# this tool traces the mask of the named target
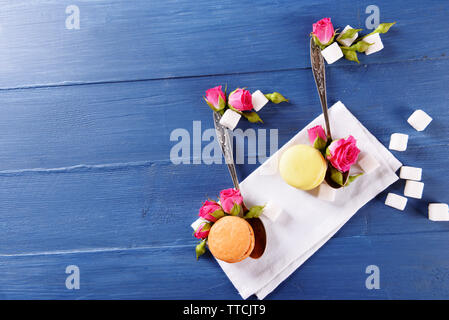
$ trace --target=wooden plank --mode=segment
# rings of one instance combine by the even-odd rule
[[[283,144],[321,112],[310,70],[295,70],[265,74],[249,74],[196,79],[192,78],[186,79],[32,89],[1,91],[0,120],[0,175],[6,170],[19,170],[37,168],[64,168],[82,164],[89,165],[169,160],[170,151],[177,141],[170,141],[170,134],[177,129],[186,129],[193,140],[193,121],[201,121],[202,131],[213,128],[211,111],[204,102],[202,96],[207,88],[220,84],[227,84],[229,88],[248,86],[250,90],[277,91],[284,93],[292,101],[288,104],[266,106],[259,114],[265,121],[264,125],[252,124],[242,120],[239,124],[240,129],[278,129],[278,146]],[[447,84],[449,80],[449,74],[441,71],[448,69],[449,61],[423,61],[371,66],[355,66],[328,70],[328,93],[329,105],[340,99],[383,144],[388,145],[391,133],[400,132],[411,134],[407,152],[396,153],[399,159],[410,165],[419,165],[425,159],[432,161],[428,148],[434,148],[440,153],[445,153],[449,134],[446,124],[449,120]],[[405,121],[415,108],[425,109],[435,120],[426,131],[418,133]],[[244,151],[250,157],[255,157],[254,152]],[[201,141],[203,149],[210,140]],[[194,157],[192,144],[190,159]],[[243,168],[243,176],[249,173]],[[406,82],[407,86],[397,85]]]
[[[321,0],[312,4],[307,1],[258,1],[256,6],[253,1],[156,1],[134,0],[131,6],[126,0],[102,1],[76,1],[80,11],[80,29],[66,29],[66,7],[75,3],[68,0],[29,1],[21,0],[2,4],[0,15],[1,26],[0,47],[0,68],[2,72],[0,88],[4,88],[142,79],[150,79],[266,71],[271,70],[305,68],[310,66],[308,55],[308,39],[313,23],[325,15],[331,16],[336,27],[344,28],[346,24],[365,28],[367,2],[361,1],[339,1]],[[384,52],[367,57],[361,56],[362,63],[376,64],[410,60],[447,59],[448,43],[444,41],[449,25],[448,19],[449,7],[445,2],[408,1],[405,9],[402,3],[380,0],[375,3],[380,8],[380,21],[398,21],[397,25],[383,39],[385,46]],[[353,64],[342,60],[330,68]]]
[[[211,256],[207,254],[197,262],[193,255],[193,246],[167,246],[138,249],[116,250],[97,252],[75,252],[63,254],[45,254],[5,257],[0,257],[0,298],[7,299],[240,299],[239,295]],[[410,236],[392,235],[333,238],[273,292],[267,299],[438,299],[446,297],[449,286],[449,254],[447,250],[440,250],[442,243],[449,241],[449,232],[442,233],[423,233]],[[68,265],[77,265],[80,271],[80,290],[68,290],[65,286],[66,277],[65,270]],[[365,272],[368,265],[377,265],[380,271],[380,289],[368,290],[365,286],[366,278],[370,275]]]
[[[231,181],[225,165],[202,166],[198,165],[175,165],[163,162],[148,165],[136,166],[130,164],[117,167],[94,167],[73,169],[65,172],[28,172],[0,178],[0,196],[2,203],[0,210],[0,254],[21,254],[70,250],[96,250],[104,248],[130,248],[146,246],[183,245],[196,243],[189,225],[196,219],[201,202],[208,198],[215,198],[220,190],[230,187]],[[403,234],[407,238],[423,232],[449,232],[449,224],[444,222],[432,222],[426,218],[428,202],[448,202],[448,196],[443,181],[445,169],[437,169],[440,162],[427,162],[424,166],[426,188],[422,200],[410,199],[406,211],[400,212],[384,205],[386,192],[382,193],[355,215],[336,236],[341,237],[354,237],[381,234]],[[388,190],[402,194],[402,180]]]

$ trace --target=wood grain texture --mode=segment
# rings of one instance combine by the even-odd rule
[[[190,226],[202,201],[232,184],[225,165],[215,164],[174,165],[168,156],[176,141],[170,141],[170,132],[181,127],[193,135],[193,121],[201,121],[202,130],[213,128],[211,111],[202,99],[205,89],[217,85],[246,86],[251,90],[280,91],[291,100],[288,104],[267,106],[259,113],[266,123],[262,126],[240,121],[239,129],[278,129],[279,148],[321,112],[310,69],[307,46],[311,23],[323,16],[331,16],[337,26],[364,27],[366,1],[342,1],[336,3],[322,0],[313,4],[303,1],[260,1],[256,7],[249,1],[132,1],[77,1],[81,14],[81,30],[65,30],[65,8],[72,1],[1,2],[0,18],[0,298],[85,299],[183,299],[239,299],[235,289],[209,254],[198,262],[193,258],[195,242]],[[329,104],[341,100],[360,121],[386,146],[393,132],[410,134],[407,152],[393,152],[404,164],[423,168],[424,195],[422,200],[410,199],[404,213],[383,205],[387,192],[403,193],[404,181],[399,181],[362,208],[331,240],[267,298],[277,299],[368,299],[447,298],[449,272],[447,247],[449,224],[429,221],[426,216],[428,202],[449,202],[446,184],[449,162],[449,91],[449,61],[446,56],[449,43],[447,37],[449,5],[439,1],[395,3],[380,0],[381,21],[399,21],[383,38],[385,50],[361,59],[362,65],[339,61],[327,69]],[[424,132],[416,132],[405,120],[417,107],[425,110],[435,119]],[[81,289],[73,292],[65,288],[65,267],[72,263],[81,268]],[[381,290],[366,290],[365,267],[376,263],[381,269]],[[236,166],[241,180],[260,164],[250,164],[257,155],[245,147],[245,164]],[[206,274],[211,281],[199,281]],[[187,158],[193,160],[197,156],[192,152]]]
[[[142,79],[151,79],[251,72],[309,67],[308,39],[312,23],[324,16],[332,16],[335,26],[342,30],[347,24],[365,29],[366,8],[370,3],[363,1],[340,1],[322,0],[311,3],[307,1],[263,0],[257,2],[225,0],[219,1],[159,1],[133,0],[131,6],[127,0],[98,1],[79,1],[63,0],[21,1],[2,1],[0,49],[0,88]],[[361,56],[362,63],[379,63],[427,59],[447,59],[448,44],[445,40],[449,26],[449,8],[444,1],[423,2],[415,0],[404,3],[382,0],[375,2],[381,11],[381,22],[399,21],[389,33],[382,37],[385,47],[381,55]],[[80,30],[69,30],[65,28],[66,6],[77,4],[80,10]],[[342,59],[332,67],[353,64]],[[434,22],[438,20],[438,28],[434,28]]]
[[[239,295],[213,258],[207,253],[199,263],[194,258],[192,252],[194,245],[173,247],[167,246],[124,250],[119,248],[100,252],[76,252],[68,254],[43,254],[7,257],[0,257],[0,298],[7,299],[147,299],[240,299]],[[422,233],[411,236],[393,235],[333,238],[295,272],[270,295],[270,299],[442,299],[449,288],[449,255],[447,250],[441,250],[439,255],[428,249],[441,246],[441,242],[449,242],[449,233]],[[80,290],[66,290],[65,285],[65,268],[69,265],[77,265],[80,269]],[[369,290],[365,289],[366,267],[373,264],[380,266],[380,290]],[[206,276],[210,281],[198,281]]]

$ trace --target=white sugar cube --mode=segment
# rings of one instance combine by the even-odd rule
[[[253,107],[256,112],[262,109],[268,102],[269,101],[260,90],[258,90],[253,93],[252,94],[252,103]]]
[[[378,161],[374,157],[367,153],[363,153],[357,162],[358,164],[364,172],[368,174],[376,170],[380,165]]]
[[[337,37],[337,41],[341,43],[343,45],[348,47],[356,40],[358,36],[358,32],[354,34],[355,35],[351,38],[347,38],[342,40],[340,39],[345,32],[351,29],[355,29],[348,25],[343,29],[343,30],[339,36]]]
[[[191,225],[192,228],[195,232],[201,224],[202,223],[206,221],[205,219],[199,218],[198,219],[194,221]]]
[[[422,169],[420,168],[413,167],[407,166],[402,166],[400,172],[400,178],[402,179],[420,181],[421,179],[422,173]]]
[[[393,133],[391,136],[390,140],[389,149],[399,151],[405,151],[407,148],[408,139],[408,135],[406,134],[397,133]]]
[[[422,110],[417,110],[412,113],[412,115],[408,118],[407,122],[414,128],[418,131],[422,131],[429,125],[432,120],[432,118],[426,113]]]
[[[433,221],[449,221],[449,217],[448,204],[442,203],[430,203],[428,207],[428,218]]]
[[[379,51],[383,49],[384,47],[380,36],[379,33],[374,33],[374,34],[367,36],[363,38],[364,41],[371,44],[365,52],[366,55],[370,55],[371,54]]]
[[[385,205],[395,208],[402,211],[405,207],[408,199],[402,196],[392,193],[388,193],[385,203]]]
[[[220,120],[220,124],[232,130],[236,127],[241,117],[242,116],[238,113],[230,109],[227,109],[223,115]]]
[[[338,46],[337,42],[334,42],[334,43],[327,47],[321,51],[322,56],[323,56],[328,64],[331,64],[343,57],[343,53],[339,46]]]
[[[277,218],[281,215],[282,211],[283,210],[271,201],[269,201],[265,206],[262,213],[265,216],[273,222],[275,222]]]
[[[407,179],[404,190],[404,194],[405,196],[414,198],[421,199],[424,187],[424,183],[416,181],[408,180]]]
[[[328,184],[323,182],[319,187],[318,192],[318,198],[323,200],[331,202],[335,200],[336,190],[328,185]]]

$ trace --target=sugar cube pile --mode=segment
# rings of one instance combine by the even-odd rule
[[[388,193],[385,203],[386,205],[397,209],[402,211],[403,210],[405,209],[407,202],[408,199],[405,197],[392,193]]]
[[[241,117],[242,116],[238,113],[230,109],[227,109],[223,115],[220,120],[220,124],[232,130],[236,127]]]
[[[432,118],[426,113],[422,110],[419,109],[414,111],[407,121],[410,125],[418,131],[422,131],[429,125],[432,120]]]
[[[449,221],[449,215],[448,204],[442,203],[430,203],[428,207],[428,218],[433,221]]]
[[[390,140],[389,149],[399,151],[404,151],[407,149],[408,139],[408,135],[406,134],[397,133],[393,133],[391,136]]]

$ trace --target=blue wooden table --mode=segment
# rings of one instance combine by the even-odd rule
[[[240,129],[278,129],[278,145],[282,145],[320,113],[319,102],[310,68],[308,45],[312,22],[330,15],[335,26],[341,29],[347,24],[366,29],[367,6],[374,4],[380,9],[380,22],[398,22],[383,38],[385,49],[371,56],[360,55],[360,65],[343,59],[327,68],[329,105],[339,100],[386,146],[393,132],[410,134],[407,152],[393,152],[403,164],[423,168],[424,195],[422,200],[410,199],[404,212],[384,206],[387,192],[403,193],[404,181],[400,180],[365,206],[325,245],[271,294],[268,299],[404,299],[449,298],[449,223],[427,220],[428,202],[449,202],[447,179],[449,163],[449,4],[445,1],[313,1],[235,1],[231,0],[209,1],[118,0],[112,1],[62,0],[28,1],[1,1],[0,9],[0,299],[239,299],[239,295],[209,253],[196,262],[194,254],[195,239],[189,226],[206,196],[215,196],[220,190],[232,186],[225,164],[207,164],[192,151],[184,160],[190,164],[174,164],[169,153],[177,142],[169,139],[176,129],[187,130],[193,139],[193,121],[201,121],[201,132],[213,127],[211,111],[202,99],[205,90],[215,85],[246,86],[251,90],[280,91],[290,99],[290,103],[263,109],[259,114],[266,122],[262,125],[239,122]],[[435,119],[425,131],[417,132],[405,121],[417,107],[424,110]],[[367,290],[365,268],[374,264],[380,269],[380,289]],[[76,265],[80,272],[80,288],[71,290],[66,288],[66,267]],[[246,160],[238,169],[241,181],[260,164],[249,164],[256,154],[245,152]]]

